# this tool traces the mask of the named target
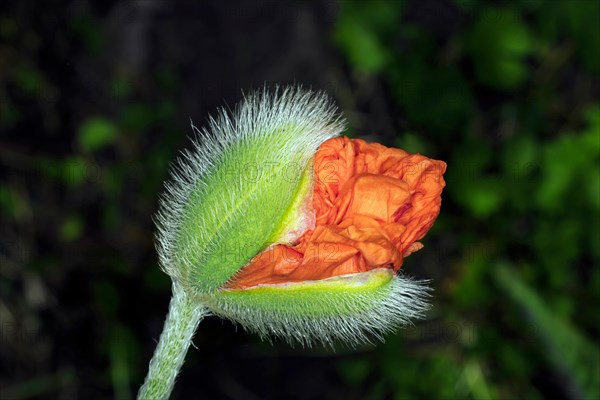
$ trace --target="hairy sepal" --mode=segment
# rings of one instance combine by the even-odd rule
[[[232,114],[221,110],[217,118],[211,119],[208,129],[197,132],[193,150],[184,152],[172,171],[172,179],[167,183],[156,219],[158,227],[156,239],[161,267],[191,295],[213,292],[223,286],[234,274],[281,234],[281,228],[290,212],[297,203],[296,198],[305,195],[302,177],[319,145],[330,138],[338,135],[344,127],[334,107],[324,94],[306,91],[299,88],[288,88],[270,93],[266,90],[246,97]]]
[[[316,281],[308,281],[297,283],[262,285],[242,290],[222,290],[201,299],[213,313],[238,323],[248,330],[257,333],[264,338],[274,337],[283,339],[292,344],[299,343],[305,347],[319,342],[331,346],[339,342],[354,346],[366,343],[371,343],[372,339],[383,340],[383,335],[401,326],[409,324],[412,319],[422,317],[429,306],[426,300],[429,296],[430,289],[425,281],[417,281],[401,275],[394,276],[391,270],[382,268],[360,273],[343,275]]]

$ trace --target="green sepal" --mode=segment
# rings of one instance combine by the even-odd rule
[[[219,289],[255,256],[276,240],[289,238],[288,230],[300,229],[303,225],[293,218],[307,219],[298,212],[312,186],[311,161],[320,144],[341,132],[344,122],[338,117],[334,106],[324,94],[305,91],[299,88],[288,88],[272,93],[265,91],[248,96],[233,113],[221,112],[216,119],[211,119],[209,129],[197,132],[193,150],[184,153],[175,166],[162,198],[157,218],[157,246],[162,269],[167,273],[191,295],[211,293]]]
[[[247,329],[267,338],[273,336],[310,346],[313,342],[320,342],[332,345],[338,341],[353,345],[369,342],[373,337],[381,340],[383,334],[409,322],[411,318],[422,316],[428,307],[426,300],[429,295],[429,289],[424,282],[415,281],[400,275],[396,277],[391,269],[379,268],[367,272],[336,276],[322,280],[293,283],[261,285],[243,290],[220,290],[201,299],[213,313],[237,322]]]

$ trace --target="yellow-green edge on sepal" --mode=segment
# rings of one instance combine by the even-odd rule
[[[308,229],[313,227],[314,223],[314,213],[311,204],[314,185],[313,158],[308,163],[302,174],[297,190],[293,197],[293,201],[284,215],[280,223],[274,230],[268,242],[275,244],[286,244],[295,240]]]
[[[265,284],[241,290],[230,290],[226,289],[218,291],[208,302],[212,311],[217,313],[222,306],[230,310],[232,306],[239,307],[252,307],[270,313],[292,313],[298,316],[312,317],[317,316],[333,316],[340,317],[347,314],[354,314],[372,307],[373,303],[384,298],[394,275],[390,269],[384,268],[379,268],[367,272],[343,275],[320,280],[284,283],[280,284]],[[360,302],[366,298],[370,298],[371,302]]]
[[[229,319],[269,340],[274,337],[283,339],[292,344],[299,343],[304,346],[310,346],[317,342],[332,346],[338,343],[343,343],[354,346],[378,340],[383,340],[384,333],[393,331],[400,326],[410,324],[412,319],[422,317],[429,306],[427,302],[430,290],[426,281],[418,281],[400,274],[396,275],[390,268],[378,268],[365,272],[338,276],[321,280],[292,283],[261,285],[245,289],[222,289],[210,294],[202,295],[200,299],[209,308],[212,313]]]

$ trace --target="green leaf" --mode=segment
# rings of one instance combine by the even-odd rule
[[[478,78],[483,84],[497,89],[508,90],[513,90],[519,87],[528,79],[530,71],[526,63],[526,57],[532,54],[534,50],[534,40],[527,26],[516,12],[506,9],[490,8],[482,11],[471,30],[467,33],[466,46],[467,52],[470,56]]]
[[[576,0],[574,1],[555,1],[545,2],[537,18],[541,33],[548,39],[554,42],[568,41],[575,44],[577,55],[582,61],[585,68],[594,73],[600,73],[600,30],[597,25],[600,14],[600,1]]]
[[[80,147],[85,151],[91,152],[103,149],[114,142],[118,134],[118,130],[112,122],[104,118],[90,118],[83,123],[79,129],[78,138]]]
[[[387,40],[391,33],[397,28],[404,3],[403,1],[387,1],[375,0],[370,2],[356,1],[348,1],[343,3],[341,12],[337,22],[334,34],[334,39],[356,69],[364,73],[375,74],[381,72],[388,63],[392,55],[387,44]]]
[[[71,241],[76,239],[81,236],[84,228],[84,222],[80,216],[71,216],[64,221],[60,229],[60,234],[62,239],[66,241]]]
[[[57,178],[68,185],[72,185],[75,186],[81,184],[86,179],[87,173],[87,163],[83,158],[74,156],[76,157],[68,157],[61,161],[49,160],[47,162],[49,169],[48,173],[53,176],[58,175]]]
[[[588,125],[583,131],[577,133],[565,132],[561,136],[544,146],[541,166],[542,180],[536,193],[539,206],[543,209],[551,211],[560,209],[563,204],[570,199],[571,192],[585,193],[583,197],[577,196],[577,203],[596,205],[599,201],[597,194],[597,166],[600,161],[600,142],[598,134],[600,127],[597,107],[589,109],[587,113]]]
[[[380,72],[386,64],[388,57],[387,50],[383,44],[379,42],[378,37],[370,30],[350,19],[342,19],[339,23],[336,32],[336,40],[341,47],[345,50],[347,56],[352,64],[360,71],[373,74]]]
[[[545,303],[535,291],[519,278],[514,269],[504,265],[497,265],[494,269],[494,276],[499,287],[522,311],[535,328],[533,333],[539,337],[547,350],[546,355],[558,371],[569,379],[576,387],[578,392],[575,397],[594,399],[600,397],[600,349],[572,325],[568,321],[558,318],[552,309],[548,308]]]

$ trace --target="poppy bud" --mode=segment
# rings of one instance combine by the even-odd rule
[[[157,219],[158,231],[156,238],[161,267],[172,278],[174,295],[163,334],[151,364],[149,376],[140,392],[139,398],[168,396],[192,336],[200,319],[209,313],[225,317],[264,337],[274,336],[305,345],[320,342],[331,344],[340,341],[354,345],[368,341],[423,314],[427,307],[428,288],[424,282],[415,281],[398,273],[405,257],[423,247],[418,241],[425,235],[439,213],[445,163],[357,139],[335,138],[343,129],[343,122],[326,96],[290,87],[271,94],[266,91],[248,96],[232,115],[222,112],[210,122],[208,130],[198,131],[193,150],[185,152],[176,165],[161,201]]]

